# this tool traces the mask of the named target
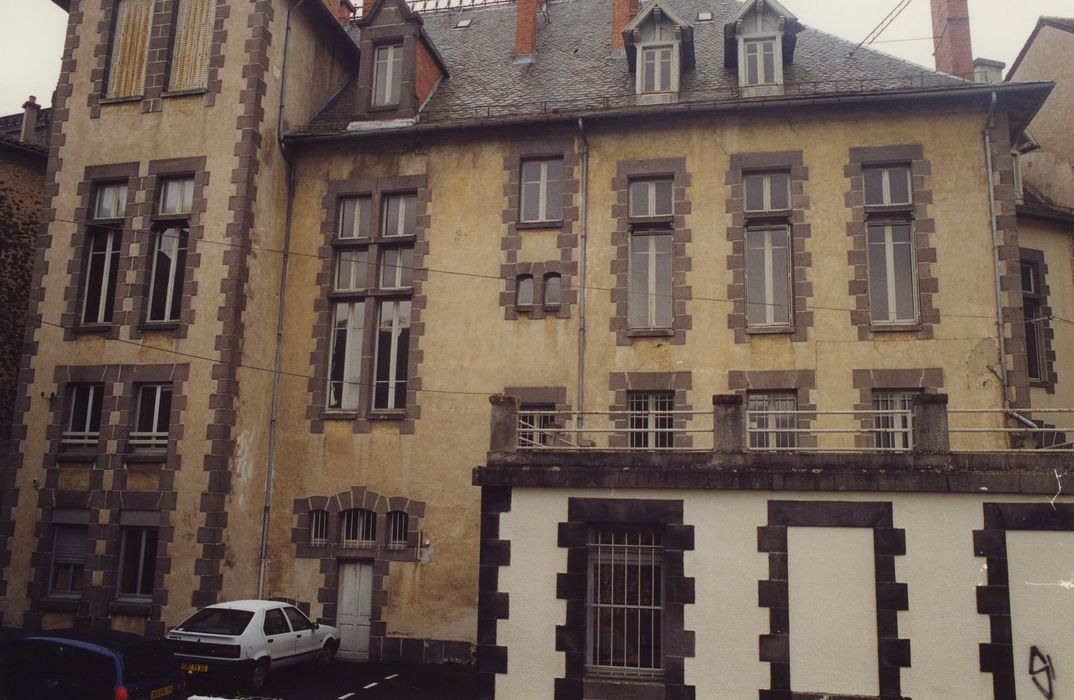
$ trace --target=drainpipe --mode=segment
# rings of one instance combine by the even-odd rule
[[[577,123],[580,137],[583,145],[581,171],[580,231],[579,272],[578,281],[579,303],[578,308],[579,314],[577,372],[577,414],[575,424],[576,429],[575,442],[581,444],[581,431],[584,426],[585,394],[586,309],[587,249],[587,206],[588,184],[589,147],[582,118],[579,118]]]
[[[259,564],[257,583],[257,599],[263,598],[269,554],[269,526],[273,487],[273,478],[276,454],[276,441],[279,412],[280,380],[286,293],[295,185],[295,166],[288,153],[282,137],[283,127],[289,45],[292,13],[307,0],[300,0],[288,10],[284,40],[283,60],[281,70],[281,88],[278,108],[277,141],[287,169],[287,188],[285,224],[280,281],[279,285],[270,415],[268,433],[267,460],[261,530]]]
[[[991,132],[994,125],[994,115],[997,102],[997,93],[992,92],[988,116],[983,132],[988,188],[988,195],[993,252],[994,281],[997,319],[997,332],[999,352],[999,369],[998,376],[1002,386],[1004,410],[1010,412],[1005,341],[1005,324],[1003,312],[1000,251],[994,183]]]

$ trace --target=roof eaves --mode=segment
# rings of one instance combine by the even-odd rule
[[[24,142],[0,135],[0,147],[30,155],[43,158],[47,158],[48,154],[48,149],[38,145]]]

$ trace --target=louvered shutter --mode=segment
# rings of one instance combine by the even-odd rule
[[[53,555],[54,561],[58,563],[68,563],[81,564],[85,562],[87,539],[87,528],[83,526],[60,525],[54,526],[55,530],[54,550]]]
[[[142,95],[144,84],[153,0],[120,0],[118,4],[109,73],[108,97],[125,97]]]
[[[171,65],[171,73],[169,81],[169,90],[178,91],[202,88],[207,87],[209,58],[212,34],[214,29],[216,0],[180,0],[178,9],[176,30]]]

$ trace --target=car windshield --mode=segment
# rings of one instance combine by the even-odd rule
[[[242,610],[219,608],[204,608],[175,628],[180,631],[237,636],[242,634],[253,617],[253,612]]]
[[[177,664],[171,651],[162,641],[154,640],[126,647],[122,649],[123,683],[137,683],[153,679],[168,679],[176,674]]]

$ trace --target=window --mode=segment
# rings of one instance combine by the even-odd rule
[[[341,517],[340,542],[343,547],[366,547],[374,545],[376,538],[376,520],[375,515],[372,511],[365,509],[350,509],[342,512]]]
[[[635,449],[657,449],[673,447],[673,419],[674,397],[673,392],[633,392],[628,394],[629,446]]]
[[[518,307],[528,307],[532,305],[534,300],[534,281],[532,275],[519,275],[516,279],[516,300],[515,305]]]
[[[66,423],[61,438],[61,448],[66,451],[87,450],[97,449],[100,433],[103,387],[98,384],[70,384],[69,388]]]
[[[672,234],[669,227],[671,223],[673,181],[670,177],[631,180],[629,187],[630,241],[628,311],[630,327],[636,329],[670,328],[672,324]]]
[[[107,96],[113,98],[141,96],[144,87],[153,3],[153,0],[119,0],[116,7],[116,15],[109,68]]]
[[[655,93],[676,91],[674,80],[675,74],[674,47],[670,45],[664,46],[647,46],[641,49],[641,59],[642,69],[640,79],[639,93]]]
[[[557,273],[546,273],[543,280],[544,286],[543,306],[547,309],[556,309],[561,305],[562,293],[562,283],[561,276]]]
[[[313,546],[322,546],[328,544],[328,513],[324,510],[311,510],[309,513],[309,543]]]
[[[630,184],[629,197],[630,207],[629,214],[630,218],[649,218],[668,217],[672,216],[673,210],[672,204],[673,182],[671,178],[631,180]]]
[[[180,315],[189,232],[188,218],[193,207],[194,178],[166,179],[161,189],[158,211],[154,224],[151,259],[149,297],[147,320],[151,322],[164,322],[177,321]]]
[[[387,548],[394,550],[406,549],[407,545],[408,513],[401,511],[392,511],[388,513],[387,519],[388,539]]]
[[[790,326],[791,322],[790,294],[791,290],[791,262],[789,229],[787,224],[762,224],[749,226],[746,230],[746,289],[747,323],[750,328]]]
[[[272,636],[280,634],[287,634],[291,632],[290,628],[282,610],[280,609],[271,609],[265,611],[265,618],[263,624],[263,632],[265,636]]]
[[[53,525],[53,548],[49,590],[51,596],[77,596],[81,594],[87,545],[88,530],[86,526],[74,525]]]
[[[873,410],[875,411],[873,419],[874,443],[875,447],[885,450],[902,451],[910,450],[913,446],[912,415],[913,398],[917,392],[902,390],[879,390],[873,392]]]
[[[562,219],[563,182],[563,162],[561,158],[529,160],[521,161],[521,197],[520,209],[522,222],[554,222]]]
[[[744,86],[754,86],[775,85],[782,82],[782,71],[777,58],[777,38],[769,38],[749,39],[743,40],[744,62]]]
[[[416,225],[417,197],[415,193],[385,195],[382,199],[379,231],[371,235],[372,200],[370,196],[346,197],[339,202],[340,224],[334,244],[335,258],[333,325],[329,358],[328,392],[326,404],[328,409],[357,410],[360,406],[363,386],[372,385],[372,408],[394,410],[405,408],[408,369],[409,339]],[[363,358],[373,354],[373,383],[363,379]]]
[[[81,323],[86,324],[99,324],[112,322],[118,268],[121,236],[127,196],[127,183],[107,183],[97,186],[93,212],[93,221],[87,232],[87,256],[82,291],[82,304]]]
[[[797,434],[793,431],[797,426],[797,417],[794,412],[797,408],[797,398],[794,392],[781,392],[749,392],[748,397],[748,409],[749,443],[750,449],[761,450],[780,450],[797,448]]]
[[[211,40],[214,29],[216,0],[179,0],[175,34],[172,47],[172,54],[168,90],[173,91],[193,90],[207,87]]]
[[[400,44],[393,44],[375,48],[372,106],[389,106],[398,104],[400,100],[400,89],[402,73],[402,61],[404,47]]]
[[[1048,382],[1045,330],[1048,318],[1046,311],[1047,298],[1043,292],[1042,276],[1042,267],[1039,263],[1022,260],[1021,265],[1021,275],[1022,295],[1026,342],[1027,370],[1030,379],[1039,382]]]
[[[763,172],[743,175],[744,193],[744,207],[746,212],[781,212],[790,209],[790,177],[788,172]]]
[[[518,446],[523,447],[546,447],[555,444],[554,435],[552,431],[555,426],[554,404],[538,403],[524,403],[519,406],[518,417]]]
[[[121,543],[119,589],[119,596],[150,596],[153,594],[157,551],[158,531],[157,527],[122,527]]]
[[[135,422],[128,441],[133,452],[160,452],[166,450],[168,444],[170,417],[172,398],[172,388],[170,384],[143,384],[138,386]]]
[[[661,532],[646,528],[601,526],[590,529],[588,546],[587,649],[587,672],[596,675],[655,677],[660,675],[663,668],[664,587],[663,550]]]
[[[918,320],[917,279],[912,218],[909,167],[904,165],[863,167],[866,213],[867,261],[868,265],[870,310],[872,322],[880,324],[899,324],[914,323]],[[891,212],[890,207],[904,207],[902,211]]]

